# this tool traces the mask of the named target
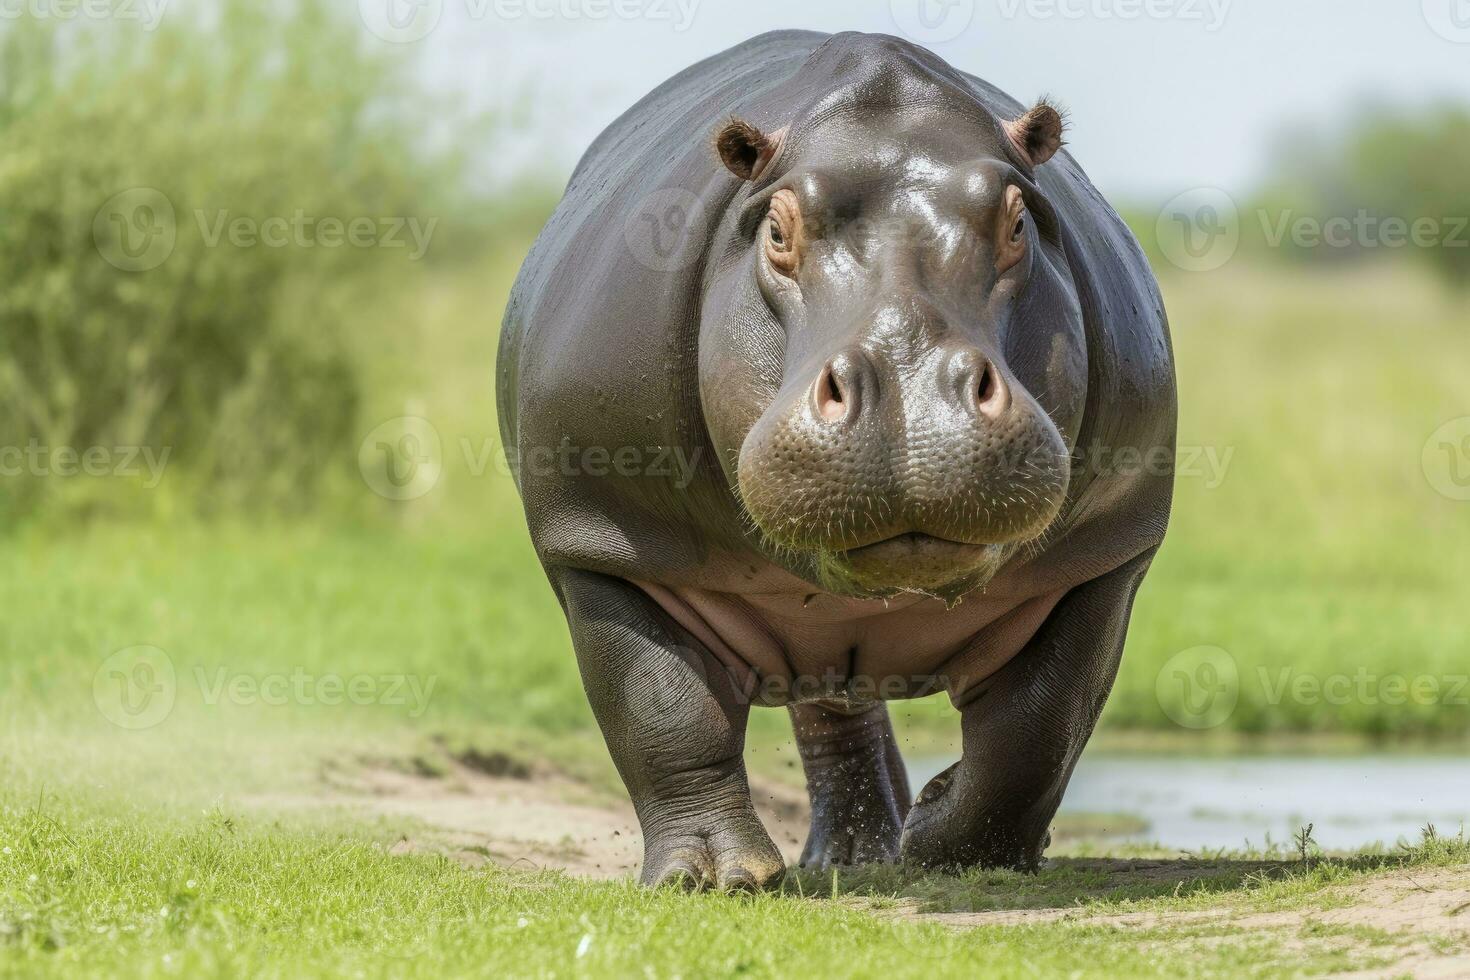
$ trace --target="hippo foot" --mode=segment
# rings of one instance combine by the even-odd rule
[[[643,884],[655,887],[671,886],[690,891],[714,890],[755,892],[777,885],[785,874],[785,862],[751,809],[744,814],[693,813],[661,825],[645,835],[645,857],[640,879]]]
[[[812,802],[810,831],[799,862],[803,868],[826,870],[833,867],[875,863],[892,863],[898,859],[905,801],[900,799],[894,783],[902,781],[901,773],[896,780],[879,746],[878,751],[849,756],[819,772],[809,767],[809,790]]]
[[[969,867],[1002,868],[1031,872],[1038,870],[1051,837],[1048,831],[1050,811],[1038,819],[1033,815],[1009,807],[987,806],[980,794],[966,792],[956,764],[932,779],[918,797],[904,825],[900,845],[901,863],[946,871]]]

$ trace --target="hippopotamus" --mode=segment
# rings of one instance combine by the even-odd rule
[[[1045,99],[1028,107],[921,47],[893,36],[782,31],[759,36],[678,73],[625,112],[587,150],[519,273],[505,313],[496,371],[500,431],[537,555],[565,614],[587,697],[642,827],[644,884],[755,890],[778,883],[787,868],[753,806],[743,754],[750,707],[787,708],[811,798],[810,828],[800,860],[808,868],[895,861],[922,868],[1038,867],[1049,841],[1049,825],[1116,676],[1134,596],[1164,536],[1171,502],[1176,405],[1171,343],[1159,288],[1134,237],[1063,147],[1063,117]],[[886,701],[944,693],[958,712],[961,758],[912,797]]]

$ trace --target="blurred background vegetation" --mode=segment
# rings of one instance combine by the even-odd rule
[[[317,508],[329,479],[345,471],[364,398],[386,339],[363,334],[359,323],[420,257],[408,229],[394,235],[404,247],[325,247],[321,222],[367,218],[417,222],[432,233],[421,260],[438,273],[485,253],[497,236],[525,236],[548,205],[541,202],[523,226],[507,225],[498,202],[470,196],[462,150],[493,132],[496,119],[461,119],[419,85],[407,59],[363,46],[360,26],[325,1],[285,4],[231,3],[174,12],[150,35],[53,20],[11,20],[0,35],[0,135],[6,148],[0,179],[0,248],[7,279],[0,300],[0,398],[5,406],[0,445],[169,447],[177,466],[158,494],[138,499],[112,483],[8,480],[3,500],[14,518],[41,508],[301,511]],[[171,248],[163,258],[140,256],[147,269],[117,268],[100,235],[130,234],[141,249],[146,228],[93,227],[110,198],[157,191],[154,221],[167,222]],[[278,246],[221,234],[230,221],[300,217],[303,223]],[[457,125],[457,144],[430,146],[427,118]]]
[[[484,189],[465,162],[516,124],[509,116],[468,114],[423,89],[409,62],[364,44],[361,27],[325,0],[267,3],[230,0],[200,13],[172,12],[155,33],[121,35],[80,24],[0,22],[0,447],[146,447],[170,453],[164,478],[16,473],[0,481],[7,540],[0,561],[5,716],[111,733],[90,702],[92,672],[109,652],[142,642],[166,649],[179,669],[415,672],[440,679],[425,717],[325,711],[311,716],[318,727],[534,740],[540,751],[565,735],[583,756],[591,726],[560,615],[530,551],[514,489],[500,464],[491,382],[500,315],[518,264],[557,196],[544,172]],[[1160,201],[1119,202],[1158,269],[1174,327],[1181,387],[1181,444],[1215,451],[1222,472],[1180,476],[1173,532],[1137,606],[1125,669],[1105,716],[1110,732],[1176,732],[1156,683],[1162,663],[1203,644],[1228,649],[1241,670],[1240,706],[1214,734],[1463,739],[1470,734],[1470,707],[1271,701],[1278,670],[1446,676],[1464,671],[1467,635],[1458,612],[1470,574],[1470,506],[1434,492],[1420,450],[1442,423],[1467,414],[1470,320],[1463,294],[1470,248],[1298,247],[1263,235],[1280,215],[1456,218],[1470,213],[1470,112],[1458,103],[1378,109],[1282,138],[1273,179],[1236,204],[1241,247],[1217,268],[1179,269],[1155,239]],[[208,239],[220,212],[260,221],[273,216],[433,220],[428,249],[241,245]],[[443,474],[427,495],[394,502],[371,492],[358,469],[359,445],[380,422],[407,414],[430,419],[441,441]],[[132,270],[108,234],[144,234],[148,227],[113,224],[108,202],[142,188],[167,199],[175,240],[162,261]],[[909,740],[953,740],[953,712],[937,700],[902,707]],[[755,747],[784,738],[784,712],[757,712]],[[182,686],[175,724],[205,715],[198,691]],[[275,730],[307,722],[259,708]]]

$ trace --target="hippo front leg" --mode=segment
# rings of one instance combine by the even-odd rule
[[[910,804],[907,776],[885,703],[880,702],[857,705],[835,700],[792,705],[789,710],[804,769],[811,806],[811,826],[799,863],[804,867],[822,870],[835,866],[896,861],[899,838]]]
[[[568,619],[584,687],[611,754],[632,799],[644,837],[644,860],[640,880],[649,885],[676,883],[693,888],[761,889],[782,879],[785,863],[761,824],[752,803],[742,754],[749,707],[727,670],[641,591],[622,580],[583,571],[563,570],[551,574]]]
[[[901,860],[929,867],[985,866],[1034,870],[1049,842],[1049,827],[1078,758],[1090,736],[1117,673],[1133,598],[1153,555],[1151,550],[1112,572],[1068,592],[1022,652],[987,682],[981,694],[968,702],[962,713],[962,760],[934,778],[919,795],[904,827],[900,850]]]

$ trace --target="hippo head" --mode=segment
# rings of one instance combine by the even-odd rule
[[[1037,544],[1060,514],[1069,483],[1070,459],[1086,393],[1087,363],[1081,312],[1064,252],[1058,215],[1037,181],[1037,171],[1061,145],[1062,119],[1044,102],[1012,119],[998,119],[971,97],[914,100],[897,91],[886,100],[824,108],[769,132],[736,118],[719,127],[714,146],[726,168],[746,183],[735,197],[708,269],[701,329],[701,396],[708,426],[727,476],[767,554],[797,574],[836,594],[873,597],[914,591],[952,600],[984,584],[1021,549]]]

